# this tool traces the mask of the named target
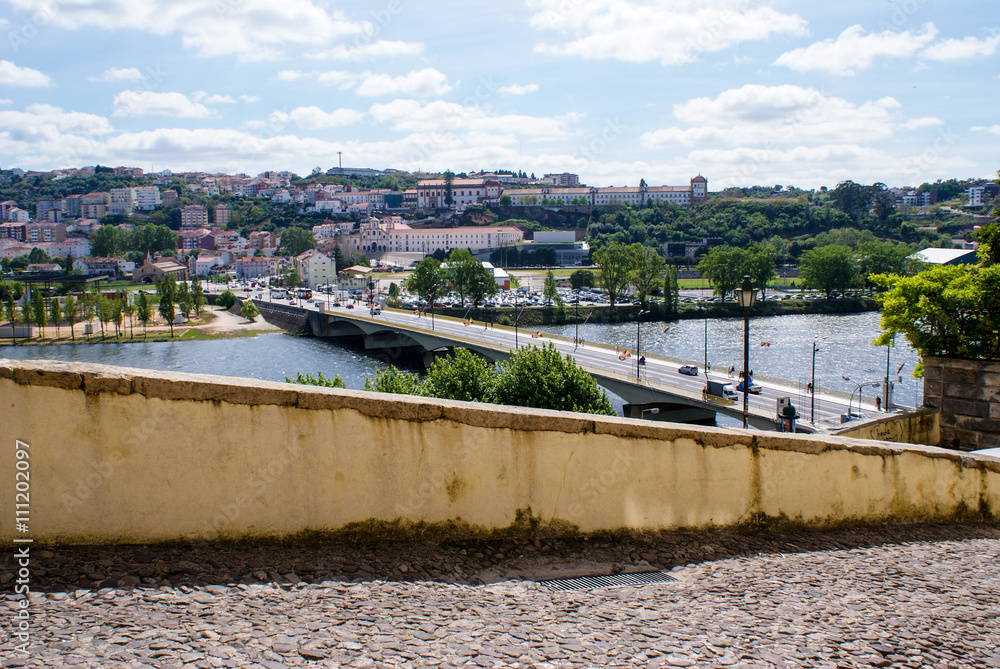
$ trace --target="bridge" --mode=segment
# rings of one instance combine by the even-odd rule
[[[426,364],[457,347],[465,348],[493,362],[508,359],[514,349],[550,343],[562,353],[570,355],[604,388],[625,400],[627,416],[673,422],[694,422],[713,419],[718,412],[742,421],[742,393],[737,403],[703,397],[704,376],[693,377],[680,374],[677,367],[685,362],[645,352],[645,364],[639,366],[636,357],[600,343],[587,342],[579,345],[569,338],[516,328],[398,310],[385,310],[376,315],[360,304],[351,309],[344,306],[327,309],[318,307],[302,308],[279,303],[253,300],[263,314],[294,319],[316,337],[360,341],[364,349],[391,362],[404,353],[422,354]],[[748,423],[759,429],[777,430],[777,401],[779,397],[798,397],[802,391],[792,384],[756,381],[763,388],[761,394],[749,396]],[[815,424],[808,422],[809,406],[796,406],[801,416],[796,430],[804,433],[840,429],[840,415],[848,413],[848,402],[840,396],[816,393]],[[710,379],[738,384],[725,374],[713,374]]]

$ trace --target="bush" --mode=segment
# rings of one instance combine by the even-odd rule
[[[228,309],[232,307],[236,303],[237,299],[234,293],[230,290],[226,290],[220,294],[216,300],[216,305]]]

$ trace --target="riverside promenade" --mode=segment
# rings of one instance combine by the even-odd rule
[[[687,533],[632,535],[628,538],[352,545],[205,544],[167,547],[34,547],[33,552],[30,653],[16,653],[7,639],[0,646],[0,667],[423,667],[1000,667],[1000,529],[993,525],[897,525],[828,531]],[[554,592],[536,582],[543,579],[655,569],[666,571],[678,580],[648,585]],[[11,616],[17,609],[10,576],[14,571],[8,551],[0,572]]]

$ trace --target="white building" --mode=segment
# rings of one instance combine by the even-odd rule
[[[514,226],[471,226],[451,228],[429,228],[415,229],[395,218],[382,221],[371,218],[360,225],[360,237],[357,241],[359,251],[366,254],[378,254],[386,252],[418,252],[427,255],[438,249],[449,251],[457,248],[470,249],[473,253],[512,245],[523,240],[523,232]]]
[[[294,265],[298,272],[303,284],[307,287],[314,288],[336,282],[336,275],[335,260],[314,249],[310,249],[295,258]]]
[[[451,183],[452,206],[476,204],[499,198],[502,190],[501,182],[484,179],[456,179]],[[442,179],[420,181],[417,187],[418,207],[425,208],[446,208],[446,182]]]
[[[150,211],[155,209],[162,204],[161,192],[156,186],[147,186],[133,188],[134,194],[135,209],[142,211]]]
[[[127,188],[114,188],[109,190],[109,195],[108,214],[113,215],[131,215],[135,209],[135,197],[134,188],[129,187]]]

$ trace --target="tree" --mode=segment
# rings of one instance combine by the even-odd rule
[[[346,384],[338,374],[334,374],[333,378],[326,377],[320,370],[315,378],[310,374],[303,375],[300,371],[294,380],[286,376],[284,380],[288,383],[293,383],[305,385],[346,389]]]
[[[634,287],[639,300],[646,307],[649,295],[654,285],[665,268],[665,260],[653,248],[640,244],[633,244],[631,248],[632,261],[629,273],[629,283]]]
[[[522,204],[530,206],[538,205],[539,201],[539,197],[533,194],[531,195],[522,196],[521,200]]]
[[[468,249],[455,249],[450,253],[446,267],[447,275],[452,289],[457,292],[462,303],[469,297],[474,284],[481,279],[481,272],[489,273],[483,266],[481,262],[473,258]]]
[[[451,356],[437,358],[428,369],[421,390],[421,394],[432,397],[465,401],[484,402],[491,402],[496,377],[493,365],[474,353],[462,348],[456,348]]]
[[[777,254],[773,246],[769,244],[754,244],[750,249],[747,261],[746,272],[755,287],[760,288],[762,298],[766,298],[767,285],[776,277],[775,265]]]
[[[282,231],[281,238],[281,247],[287,250],[290,256],[297,256],[314,247],[314,239],[311,231],[298,227],[291,227]]]
[[[512,197],[508,194],[504,194],[500,196],[499,201],[500,206],[506,207],[510,207],[512,203]]]
[[[438,260],[432,257],[427,257],[418,263],[413,273],[405,280],[404,284],[408,290],[420,297],[425,298],[433,312],[433,303],[436,296],[446,289],[448,281],[447,273]]]
[[[236,303],[237,299],[234,293],[230,290],[226,290],[221,293],[216,300],[216,305],[224,309],[229,309]]]
[[[803,254],[800,261],[800,274],[803,284],[807,287],[823,291],[828,299],[836,292],[844,293],[845,291],[858,285],[859,274],[853,253],[849,247],[838,245],[829,245],[810,250]]]
[[[532,346],[513,352],[509,360],[500,363],[500,373],[495,386],[494,400],[501,404],[567,411],[573,411],[606,415],[615,415],[614,408],[604,392],[599,389],[593,377],[579,366],[570,355],[562,356],[549,342],[542,348]]]
[[[697,268],[701,276],[707,279],[712,283],[714,294],[719,295],[724,303],[727,296],[741,284],[743,277],[749,273],[749,252],[726,245],[713,247],[703,258],[699,263]]]
[[[175,302],[177,294],[177,285],[173,275],[164,275],[157,283],[157,290],[159,302],[158,307],[158,312],[162,318],[166,320],[170,328],[170,337],[173,338],[173,323],[176,315],[175,306]]]
[[[62,309],[58,298],[54,297],[51,300],[49,308],[49,318],[51,323],[57,327],[57,339],[60,335],[60,326],[63,314],[62,313]]]
[[[32,305],[32,301],[26,296],[22,301],[20,312],[21,321],[26,326],[30,326],[34,320],[34,315]]]
[[[856,257],[860,274],[866,285],[875,286],[871,275],[888,274],[906,274],[909,256],[914,252],[910,246],[903,244],[897,244],[887,241],[869,241],[858,244],[856,251]]]
[[[39,329],[40,338],[44,339],[44,329],[47,324],[48,318],[48,314],[45,307],[44,298],[40,290],[32,290],[32,297],[31,301],[33,321]]]
[[[374,383],[370,378],[365,378],[364,390],[371,392],[391,393],[396,394],[421,395],[421,381],[416,374],[401,371],[391,365],[387,369],[377,371]]]
[[[143,332],[144,340],[146,337],[146,328],[148,324],[152,319],[152,309],[145,291],[139,291],[135,301],[136,311],[136,315],[139,321],[143,326]]]
[[[628,275],[631,268],[631,260],[629,248],[615,241],[591,253],[594,259],[601,269],[600,278],[601,284],[607,295],[612,309],[628,284]]]
[[[677,266],[671,266],[665,273],[663,296],[664,294],[664,310],[667,314],[672,316],[677,314],[679,310],[679,284],[677,276]]]
[[[176,296],[175,300],[178,307],[186,319],[188,319],[193,308],[193,301],[187,282],[182,281],[177,285]]]
[[[570,284],[573,289],[578,289],[586,287],[593,287],[595,284],[595,277],[594,272],[587,270],[576,270],[570,274]]]
[[[543,296],[546,301],[551,304],[556,302],[559,297],[557,286],[553,272],[550,269],[546,274],[543,287]]]
[[[241,314],[250,322],[254,322],[256,318],[260,315],[260,312],[252,301],[246,299],[241,308]]]
[[[66,319],[71,328],[71,340],[75,341],[75,325],[79,312],[79,305],[76,299],[72,294],[66,297],[63,307]]]
[[[196,274],[191,281],[191,290],[190,290],[193,307],[195,311],[196,316],[200,316],[202,309],[207,302],[207,298],[205,297],[204,290],[199,278]]]
[[[137,310],[134,300],[129,299],[127,292],[123,297],[123,308],[122,310],[124,314],[128,319],[130,332],[130,340],[133,339],[134,331],[134,321]]]
[[[453,190],[454,174],[449,170],[444,173],[444,179],[445,203],[447,207],[451,207],[454,203]]]
[[[119,297],[110,300],[110,312],[112,320],[115,326],[116,334],[116,338],[123,334],[124,300]]]
[[[297,268],[291,268],[283,277],[283,284],[289,288],[294,289],[298,287],[302,282]]]
[[[345,259],[343,253],[338,245],[336,245],[333,250],[332,257],[334,264],[334,270],[339,271],[345,268]]]
[[[113,315],[111,302],[104,294],[98,294],[96,300],[95,305],[98,319],[101,325],[102,333],[102,339],[106,338],[106,325],[110,323],[113,319]]]

